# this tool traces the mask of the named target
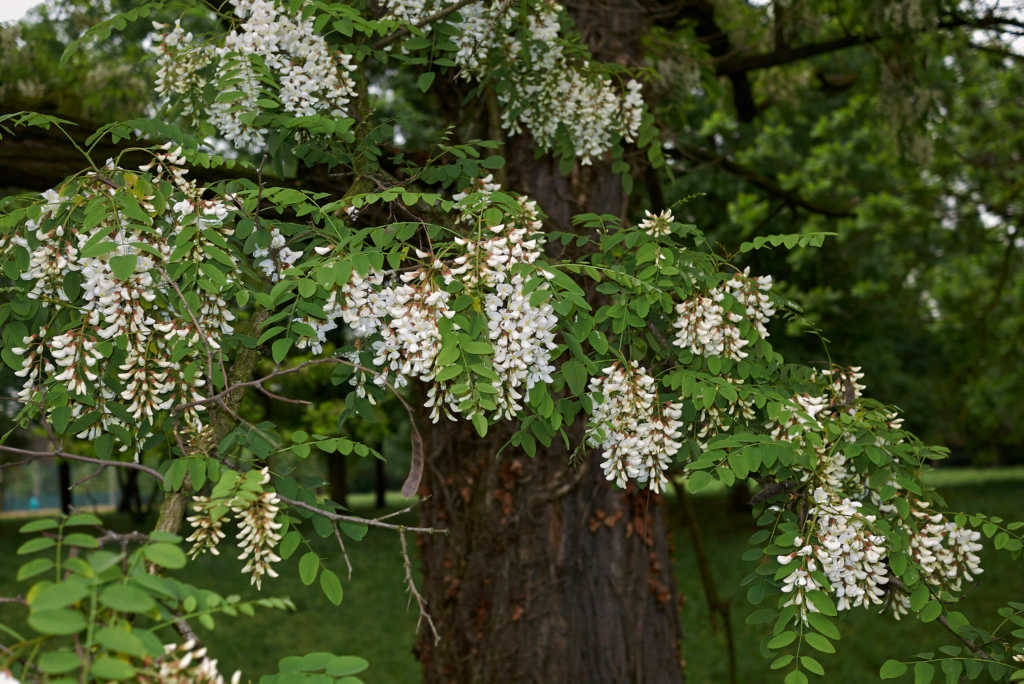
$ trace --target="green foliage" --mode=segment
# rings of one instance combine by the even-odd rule
[[[178,536],[160,532],[124,535],[99,530],[102,521],[90,514],[77,514],[65,517],[37,519],[20,527],[23,534],[37,534],[19,547],[17,555],[37,555],[20,566],[17,575],[18,581],[32,581],[25,592],[28,626],[38,635],[30,638],[0,624],[14,641],[9,643],[0,664],[10,667],[16,662],[23,677],[35,669],[47,675],[72,675],[75,681],[117,681],[153,674],[154,662],[164,656],[164,646],[181,620],[195,620],[206,629],[215,629],[214,616],[252,615],[255,608],[295,609],[288,599],[266,598],[244,601],[236,594],[226,596],[156,573],[156,569],[181,570],[186,561]],[[120,553],[102,548],[110,543],[121,547]],[[128,547],[133,541],[139,544],[129,552]]]
[[[888,192],[894,175],[937,205],[956,175],[938,160],[924,176],[892,149],[887,120],[862,93],[832,103],[785,97],[760,128],[740,127],[710,98],[695,108],[674,99],[644,116],[635,141],[651,172],[673,173],[666,156],[694,129],[729,142],[738,160],[722,164],[784,202],[743,191],[707,225],[721,225],[710,235],[665,213],[634,225],[623,217],[585,213],[552,231],[533,202],[491,183],[507,164],[500,144],[453,128],[413,154],[396,148],[392,112],[375,111],[367,90],[371,75],[401,69],[410,102],[426,102],[457,75],[454,14],[426,28],[370,17],[342,3],[315,2],[289,9],[311,20],[337,58],[357,64],[350,109],[296,114],[267,55],[219,51],[224,27],[203,11],[190,12],[204,60],[179,90],[164,84],[166,122],[133,118],[104,125],[80,144],[56,115],[26,112],[1,116],[0,128],[59,128],[90,166],[43,195],[5,199],[0,224],[2,358],[23,381],[15,423],[25,431],[35,426],[111,468],[150,458],[158,467],[134,466],[160,482],[166,497],[162,529],[191,496],[192,556],[218,547],[223,521],[235,516],[247,571],[257,587],[276,561],[296,557],[297,578],[336,606],[343,601],[343,585],[312,537],[362,540],[370,524],[405,532],[404,526],[345,515],[300,468],[316,451],[334,458],[374,455],[365,423],[405,410],[412,453],[404,493],[415,493],[425,464],[419,417],[464,419],[484,438],[494,424],[512,419],[517,429],[506,444],[532,457],[558,439],[576,460],[586,447],[571,426],[588,423],[587,443],[604,448],[606,476],[660,492],[669,467],[683,474],[690,489],[758,482],[757,525],[746,559],[757,564],[743,582],[752,603],[768,605],[750,617],[765,628],[761,649],[787,684],[822,674],[840,636],[838,615],[852,604],[820,565],[831,549],[820,526],[831,516],[860,527],[886,585],[866,601],[950,625],[966,645],[984,645],[991,676],[1010,675],[1012,647],[972,626],[954,606],[977,567],[968,522],[1016,559],[1022,552],[1021,523],[951,514],[921,478],[930,463],[948,456],[904,430],[891,407],[861,396],[857,370],[793,364],[810,355],[802,343],[784,342],[786,357],[768,341],[768,317],[783,301],[746,268],[747,260],[787,272],[812,323],[823,319],[822,301],[835,303],[832,283],[806,274],[824,266],[808,249],[836,236],[836,273],[864,300],[892,292],[909,279],[927,282],[908,296],[941,300],[945,312],[967,309],[947,275],[972,272],[962,263],[928,275],[911,266],[918,254],[941,250],[910,230],[925,209]],[[99,521],[75,517],[29,524],[20,555],[46,553],[20,566],[18,580],[30,580],[27,623],[45,642],[23,639],[3,657],[20,671],[122,680],[144,673],[161,654],[159,635],[186,619],[212,630],[214,614],[247,613],[255,606],[290,607],[283,599],[247,602],[187,586],[160,573],[189,565],[177,535],[155,531],[129,554],[126,539],[69,531]],[[284,659],[263,681],[354,681],[366,661],[319,652]],[[146,4],[94,23],[63,54],[70,66],[94,53],[114,33],[139,38],[137,23],[170,6]],[[295,405],[305,402],[277,393],[293,376],[306,379],[340,417],[272,411],[251,395]],[[508,371],[504,334],[552,340],[523,377]],[[572,33],[557,44],[582,78],[622,77],[624,67],[595,63]],[[500,99],[518,87],[509,76],[516,62],[491,54],[492,70],[468,95]],[[649,454],[655,475],[615,460],[606,444],[646,448],[660,429],[665,453]],[[544,144],[565,176],[576,172],[575,132],[559,126]],[[626,194],[637,194],[631,157],[618,139],[600,141]],[[930,682],[936,672],[931,654],[912,662],[888,661],[880,674]],[[622,368],[635,415],[605,416],[628,391],[602,384]],[[101,167],[88,153],[106,142],[138,142]],[[918,547],[960,543],[949,571]],[[669,195],[681,197],[711,181],[668,176]],[[219,135],[260,153],[213,154],[208,141]],[[874,308],[854,306],[839,308],[872,329]],[[741,162],[770,165],[777,180],[737,169]],[[786,205],[811,212],[794,225],[779,214]],[[536,42],[523,13],[509,30]],[[888,220],[882,238],[864,248],[865,232]],[[214,179],[197,185],[184,176],[200,168]],[[939,316],[922,330],[943,332],[951,318]],[[356,334],[330,335],[341,318]],[[100,548],[109,541],[123,542],[120,555]],[[1016,603],[1003,618],[1019,626]],[[70,643],[81,644],[82,656],[73,664]],[[765,10],[743,6],[748,22]],[[137,171],[128,152],[146,157]],[[908,301],[900,294],[888,317]]]

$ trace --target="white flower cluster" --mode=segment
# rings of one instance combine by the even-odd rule
[[[671,224],[676,220],[670,209],[665,209],[659,214],[654,214],[649,211],[645,211],[645,218],[637,227],[645,232],[652,237],[657,238],[665,237],[671,234]]]
[[[429,384],[426,404],[435,423],[443,415],[454,421],[459,413],[471,418],[477,407],[467,403],[468,391],[453,393],[454,383],[437,380],[442,339],[439,321],[455,318],[448,287],[457,277],[474,298],[487,318],[488,339],[494,352],[491,361],[490,395],[496,404],[492,414],[497,418],[513,418],[523,407],[523,397],[538,383],[552,383],[554,339],[557,317],[549,302],[532,303],[525,275],[516,267],[534,264],[541,254],[542,242],[540,212],[532,199],[517,198],[518,209],[507,216],[504,224],[479,228],[476,237],[454,238],[460,254],[443,261],[431,252],[415,250],[423,265],[398,273],[371,272],[365,275],[354,272],[343,286],[328,293],[324,319],[296,319],[312,327],[317,336],[299,339],[296,346],[320,353],[328,332],[336,328],[338,319],[351,329],[362,349],[362,340],[369,339],[375,385],[401,388],[414,378]],[[462,224],[474,223],[489,205],[489,195],[499,188],[488,177],[480,178],[470,192],[457,194]],[[349,380],[364,397],[366,372],[358,372]],[[548,289],[544,281],[534,291]],[[358,364],[358,355],[349,360]]]
[[[805,559],[804,571],[814,572],[818,562],[832,589],[838,610],[884,603],[889,578],[886,557],[885,537],[871,532],[870,527],[876,516],[861,513],[862,502],[839,497],[819,486],[813,493],[814,504],[808,512],[809,519],[815,520],[815,543],[803,544],[797,552],[777,557],[778,563],[785,565],[795,558]],[[813,604],[806,600],[803,591],[818,588],[816,581],[808,575],[809,582],[800,585],[797,580],[784,583],[783,592],[794,594],[785,605],[799,605],[803,611],[817,611]]]
[[[188,553],[189,557],[193,559],[208,551],[213,555],[219,555],[219,544],[226,536],[222,529],[224,520],[223,516],[213,517],[211,509],[223,505],[219,502],[214,502],[208,497],[200,495],[193,495],[193,509],[196,514],[185,518],[192,527],[194,532],[185,539],[192,544]]]
[[[417,269],[399,276],[397,283],[383,288],[380,292],[381,305],[387,312],[389,320],[378,325],[377,330],[381,338],[372,343],[374,365],[388,370],[394,375],[396,387],[404,385],[410,377],[429,382],[433,380],[436,360],[442,341],[438,323],[443,318],[452,318],[455,312],[448,307],[450,295],[437,284],[432,276],[443,269],[443,265],[427,253],[419,252],[432,261],[430,269]]]
[[[897,618],[910,611],[909,597],[898,582],[892,582],[887,557],[886,537],[872,530],[877,517],[862,512],[863,501],[870,501],[882,514],[896,516],[897,506],[883,502],[864,474],[857,472],[842,448],[856,439],[851,435],[841,434],[830,438],[824,423],[841,414],[856,412],[856,400],[861,397],[863,373],[859,367],[835,367],[814,373],[811,380],[822,386],[823,395],[802,394],[795,396],[769,429],[774,439],[792,442],[798,449],[814,449],[817,464],[801,478],[815,489],[806,516],[813,523],[809,540],[796,539],[797,551],[776,557],[781,566],[797,561],[798,569],[785,578],[782,590],[791,595],[785,605],[799,605],[802,615],[818,610],[806,599],[806,592],[824,588],[810,574],[820,569],[828,580],[838,610],[887,603]],[[980,532],[959,527],[940,514],[930,512],[928,503],[911,497],[911,516],[919,521],[918,526],[896,517],[893,524],[910,535],[909,554],[924,583],[956,592],[982,572],[978,555]],[[892,430],[899,427],[899,419],[889,414],[883,420]],[[897,482],[888,482],[891,487],[902,489]]]
[[[767,293],[772,288],[771,276],[751,277],[747,268],[742,274],[738,273],[706,294],[693,297],[676,306],[677,319],[673,326],[679,329],[673,344],[701,356],[723,356],[737,361],[749,356],[743,349],[751,341],[743,336],[737,324],[745,319],[750,321],[760,336],[765,339],[768,335],[766,324],[774,313],[774,308]],[[727,296],[735,300],[743,308],[743,314],[726,311],[725,304]]]
[[[15,244],[30,251],[30,266],[20,277],[33,283],[28,295],[49,309],[72,307],[83,315],[82,325],[59,331],[45,326],[10,351],[24,359],[17,375],[25,380],[17,397],[26,404],[49,382],[66,386],[71,403],[73,421],[93,413],[97,418],[77,433],[78,438],[93,439],[115,425],[143,440],[158,411],[202,400],[203,374],[188,370],[189,365],[202,358],[205,347],[219,348],[219,336],[231,333],[233,316],[220,294],[197,291],[198,310],[189,311],[167,282],[156,282],[154,274],[175,250],[175,239],[188,229],[194,237],[187,256],[200,264],[208,259],[204,244],[223,241],[232,229],[224,223],[229,211],[223,200],[202,200],[203,190],[184,180],[181,153],[166,146],[143,171],[157,166],[156,179],[169,178],[182,199],[160,215],[152,207],[152,197],[138,198],[140,208],[153,217],[153,229],[142,229],[137,221],[129,223],[120,212],[111,212],[88,230],[68,221],[73,206],[100,200],[112,203],[115,190],[108,181],[90,173],[66,196],[48,190],[46,204],[39,219],[27,221]],[[184,411],[185,422],[195,429],[201,429],[200,404]],[[79,291],[71,295],[64,276],[78,273]],[[171,356],[178,339],[190,344],[184,355]],[[114,341],[122,352],[115,367],[108,362]],[[114,269],[116,259],[123,259],[131,270]],[[109,164],[104,173],[115,176],[119,171]],[[97,252],[93,247],[106,243],[107,251]]]
[[[217,660],[209,658],[205,647],[190,639],[182,644],[164,644],[164,653],[156,662],[156,676],[152,680],[143,674],[138,681],[156,684],[224,684],[225,680],[218,668]],[[229,680],[230,684],[239,684],[241,680],[241,671],[236,671]]]
[[[197,495],[193,497],[193,508],[195,514],[187,518],[194,531],[186,540],[192,543],[189,554],[192,559],[207,551],[219,556],[218,544],[226,537],[222,530],[223,516],[213,518],[213,509],[227,505],[234,514],[238,525],[237,540],[242,552],[237,558],[247,561],[241,571],[250,575],[251,583],[260,589],[264,576],[279,577],[271,564],[282,560],[273,550],[281,539],[280,530],[283,524],[276,521],[280,501],[277,493],[269,489],[252,492],[244,489],[236,493],[228,502]],[[271,481],[267,467],[260,471],[259,485],[264,486]]]
[[[959,527],[955,522],[947,520],[941,513],[928,513],[929,502],[916,501],[911,513],[923,523],[910,540],[910,554],[921,570],[923,579],[933,586],[946,588],[952,591],[961,591],[963,581],[971,581],[984,571],[980,566],[980,557],[976,554],[983,548],[979,542],[981,535],[979,531]]]
[[[828,408],[830,404],[829,396],[825,395],[814,396],[808,393],[804,393],[792,397],[787,404],[783,405],[776,421],[768,426],[773,439],[793,442],[801,447],[806,446],[806,432],[820,432],[823,428],[817,417],[820,413]],[[818,454],[824,453],[824,448]]]
[[[208,47],[197,45],[192,33],[185,33],[178,23],[169,32],[166,25],[155,23],[154,48],[158,55],[157,92],[164,99],[174,95],[192,95],[202,84],[198,72],[211,63],[215,65],[213,78],[219,83],[231,85],[236,95],[210,105],[208,114],[211,122],[226,139],[238,148],[256,151],[265,147],[267,131],[250,124],[251,113],[259,110],[259,99],[263,96],[262,79],[253,66],[253,58],[257,56],[278,81],[276,95],[285,111],[300,117],[324,113],[336,118],[348,116],[348,106],[355,92],[355,84],[351,76],[354,66],[349,55],[331,50],[323,37],[314,31],[314,17],[310,14],[291,14],[272,0],[231,0],[240,26],[228,34],[222,46]],[[193,113],[190,105],[185,114]]]
[[[502,110],[502,126],[513,135],[527,129],[541,148],[551,149],[560,130],[565,132],[582,164],[589,164],[609,150],[616,135],[631,142],[639,131],[643,112],[642,85],[636,80],[627,81],[625,94],[621,94],[610,79],[596,75],[567,55],[561,42],[560,5],[550,0],[529,4],[529,14],[522,5],[496,0],[470,4],[458,10],[463,19],[456,24],[457,33],[452,39],[458,47],[455,59],[464,77],[484,81],[492,69],[500,68],[506,71],[509,81],[497,94]],[[451,2],[430,3],[425,0],[384,0],[393,17],[417,24],[430,13]],[[524,39],[516,38],[515,25],[522,25]]]
[[[626,367],[617,362],[603,370],[604,376],[590,379],[589,392],[601,397],[600,403],[595,402],[593,413],[588,423],[587,442],[602,449],[604,458],[602,466],[606,479],[613,481],[620,487],[625,487],[629,478],[641,484],[647,483],[650,490],[655,493],[663,492],[669,482],[665,474],[681,444],[681,405],[673,403],[658,404],[656,380],[634,361]]]
[[[210,64],[213,56],[208,46],[197,44],[193,34],[184,30],[178,19],[170,30],[166,31],[167,25],[154,22],[153,26],[159,32],[154,35],[152,49],[157,53],[157,64],[155,90],[157,96],[165,100],[175,96],[185,96],[183,100],[183,112],[186,116],[194,114],[196,107],[195,96],[206,83],[202,71]]]
[[[484,229],[478,238],[455,238],[455,243],[466,250],[465,254],[456,258],[451,273],[460,276],[468,289],[479,291],[484,295],[483,308],[488,320],[489,338],[494,350],[492,367],[499,379],[493,385],[497,390],[498,416],[512,419],[522,408],[521,399],[538,383],[551,383],[554,366],[551,361],[551,353],[555,348],[554,331],[558,318],[549,302],[533,305],[525,289],[526,281],[521,273],[512,274],[512,268],[519,264],[532,264],[542,255],[539,234],[541,223],[535,201],[519,198],[520,213],[514,224],[501,224]],[[485,191],[491,185],[483,178]],[[538,289],[547,289],[547,284],[541,284]]]
[[[285,271],[289,268],[302,256],[302,252],[296,251],[289,248],[285,238],[276,227],[271,229],[270,242],[267,248],[256,248],[253,252],[253,256],[259,260],[256,265],[273,282],[278,282]]]

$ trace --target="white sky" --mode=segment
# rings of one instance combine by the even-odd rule
[[[0,0],[0,22],[13,21],[22,18],[30,8],[43,3],[39,0]]]

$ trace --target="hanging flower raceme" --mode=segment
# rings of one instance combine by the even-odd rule
[[[278,574],[271,564],[281,561],[274,549],[281,540],[282,523],[276,521],[280,500],[276,492],[264,488],[270,481],[269,469],[264,468],[241,479],[239,488],[227,497],[214,499],[199,495],[193,496],[193,510],[195,514],[186,518],[194,530],[187,540],[192,543],[188,556],[194,558],[207,551],[219,555],[218,545],[225,537],[222,527],[225,512],[229,510],[233,513],[238,524],[237,545],[243,551],[237,558],[246,562],[241,571],[250,575],[250,582],[259,589],[265,576],[276,578]]]
[[[207,657],[207,648],[191,640],[179,644],[165,644],[164,653],[155,664],[157,672],[154,680],[143,674],[138,681],[156,684],[224,684],[225,680],[218,668],[218,660]],[[231,684],[238,684],[241,680],[241,671],[236,671],[229,680]]]
[[[208,263],[212,253],[223,266],[236,261],[222,246],[230,234],[228,198],[203,199],[204,190],[188,180],[180,150],[167,144],[141,170],[154,172],[146,187],[173,193],[172,197],[141,193],[139,175],[108,165],[46,194],[39,216],[25,223],[7,249],[27,249],[29,266],[20,277],[32,283],[27,295],[64,322],[27,336],[10,351],[23,359],[18,375],[25,381],[17,396],[26,403],[43,387],[55,385],[65,388],[78,437],[94,439],[107,430],[116,429],[123,444],[133,441],[140,446],[160,414],[177,405],[192,404],[183,414],[187,424],[201,429],[202,393],[207,380],[193,366],[211,349],[219,349],[219,337],[231,334],[234,317],[221,293],[233,285],[233,276]],[[205,274],[220,275],[220,290],[212,279],[185,295],[161,275],[173,262],[191,261]]]
[[[184,99],[186,114],[201,116],[201,89],[210,78],[227,86],[226,96],[209,105],[205,114],[220,134],[237,148],[255,152],[266,148],[268,129],[252,124],[252,113],[262,111],[261,98],[272,97],[279,101],[283,110],[297,117],[326,114],[334,118],[349,117],[348,107],[355,93],[351,56],[331,49],[324,38],[314,30],[314,18],[311,14],[289,10],[272,0],[232,0],[234,15],[239,21],[237,28],[228,33],[221,46],[203,45],[177,23],[168,31],[168,25],[155,23],[152,50],[158,55],[157,92],[164,100]],[[266,86],[267,77],[273,78],[273,91]],[[202,77],[208,66],[212,69],[212,76]],[[261,71],[253,67],[258,61]]]
[[[700,356],[720,356],[739,361],[749,355],[744,349],[751,341],[748,337],[744,337],[737,323],[748,320],[762,339],[768,336],[766,325],[775,311],[768,294],[772,284],[770,276],[750,277],[748,269],[714,288],[704,295],[698,295],[677,305],[676,310],[678,317],[674,325],[679,330],[673,344]],[[736,312],[727,300],[734,300],[742,313]]]
[[[806,469],[800,480],[812,491],[805,515],[811,523],[806,540],[799,536],[794,542],[795,551],[777,556],[779,565],[796,564],[796,569],[783,580],[782,591],[791,595],[784,605],[798,605],[802,616],[818,610],[807,597],[807,592],[826,588],[812,576],[818,570],[826,577],[838,611],[887,604],[897,619],[910,611],[910,599],[901,582],[894,582],[889,564],[887,536],[882,533],[875,514],[864,512],[865,504],[892,518],[889,522],[909,538],[908,555],[927,586],[956,592],[982,572],[978,555],[980,532],[962,528],[929,510],[930,504],[915,497],[910,497],[910,518],[901,518],[896,504],[884,497],[845,453],[858,442],[854,435],[830,427],[850,424],[836,420],[844,414],[856,415],[863,389],[861,368],[834,367],[813,373],[809,381],[821,388],[821,394],[802,393],[780,408],[776,421],[767,428],[774,439],[791,442],[796,448],[814,454],[813,467]],[[900,426],[897,416],[882,411],[876,419],[885,427],[894,430]],[[896,445],[875,437],[873,448],[889,452]],[[899,483],[890,480],[885,485],[895,491],[903,488]]]
[[[539,383],[552,383],[557,317],[550,302],[536,294],[548,292],[550,274],[535,265],[543,250],[540,213],[535,201],[517,196],[512,212],[506,206],[505,223],[485,226],[482,217],[492,205],[492,195],[500,189],[487,175],[453,198],[458,202],[457,230],[467,235],[453,238],[457,252],[442,259],[432,252],[416,249],[417,265],[394,271],[352,272],[345,284],[328,292],[321,318],[295,318],[314,332],[299,339],[295,347],[320,353],[326,340],[326,334],[337,327],[339,319],[353,332],[359,348],[371,352],[362,364],[358,353],[347,356],[350,363],[372,367],[376,372],[358,369],[350,380],[360,396],[368,396],[365,383],[370,378],[375,385],[402,388],[415,379],[428,384],[425,406],[430,409],[430,419],[472,417],[479,412],[487,412],[496,418],[513,418],[523,409],[525,395]],[[478,302],[479,310],[486,318],[490,371],[487,377],[495,406],[481,408],[468,390],[452,391],[459,384],[449,379],[437,380],[445,364],[439,358],[443,344],[442,325],[451,326],[457,312],[452,309],[452,290],[457,279],[460,289]],[[317,249],[321,257],[331,253],[331,248]]]
[[[625,487],[629,478],[646,485],[655,493],[663,492],[668,483],[665,473],[681,446],[681,405],[671,402],[662,404],[658,402],[656,381],[636,361],[625,366],[617,362],[603,370],[603,375],[592,379],[589,386],[590,392],[595,395],[595,406],[587,428],[588,443],[603,450],[602,468],[606,478],[620,487]]]
[[[484,81],[493,70],[502,68],[509,82],[497,91],[503,127],[512,135],[528,130],[539,147],[551,149],[560,130],[567,134],[574,153],[585,166],[605,154],[618,136],[630,143],[639,132],[644,106],[641,83],[631,79],[626,82],[624,94],[608,78],[594,73],[568,54],[564,46],[560,20],[563,6],[551,1],[519,5],[496,0],[492,2],[475,2],[459,9],[462,20],[455,22],[456,33],[452,38],[458,48],[454,59],[464,78]],[[437,8],[437,4],[418,0],[385,0],[392,17],[417,24]]]

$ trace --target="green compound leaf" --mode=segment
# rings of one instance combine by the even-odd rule
[[[99,599],[102,604],[119,612],[132,613],[146,613],[156,607],[155,601],[146,592],[132,586],[120,584],[115,584],[108,587],[101,592]]]
[[[86,628],[86,621],[80,612],[65,608],[50,610],[45,610],[31,613],[28,619],[28,624],[39,633],[50,635],[68,635],[77,633]]]
[[[801,665],[808,671],[819,676],[824,675],[825,671],[822,665],[814,658],[810,656],[801,656],[800,661]]]
[[[831,654],[836,652],[836,650],[832,643],[827,638],[817,633],[809,632],[804,634],[804,640],[811,646],[822,653]]]
[[[303,555],[299,563],[299,572],[300,578],[304,585],[311,585],[315,579],[320,562],[318,555],[314,552],[310,551]]]
[[[325,568],[320,575],[320,585],[323,592],[330,602],[336,606],[342,602],[343,594],[342,586],[338,577],[333,571]]]
[[[793,670],[785,677],[784,684],[807,684],[808,680],[806,676],[800,670]]]
[[[109,650],[115,652],[122,653],[142,658],[148,655],[147,651],[141,639],[131,632],[125,629],[117,627],[105,627],[97,631],[95,638],[97,642]]]
[[[123,660],[117,659],[107,655],[103,655],[96,659],[91,668],[92,673],[99,678],[114,680],[123,680],[132,677],[136,674],[135,668],[129,663]]]
[[[908,666],[904,663],[900,661],[890,659],[884,662],[880,669],[879,673],[880,679],[895,679],[904,675],[908,671]]]
[[[173,569],[179,569],[184,567],[187,561],[185,554],[178,546],[166,543],[156,543],[145,546],[143,550],[144,557],[149,561],[164,568]]]
[[[41,671],[48,674],[59,674],[78,669],[82,663],[76,653],[68,651],[50,651],[41,655],[38,666]]]

